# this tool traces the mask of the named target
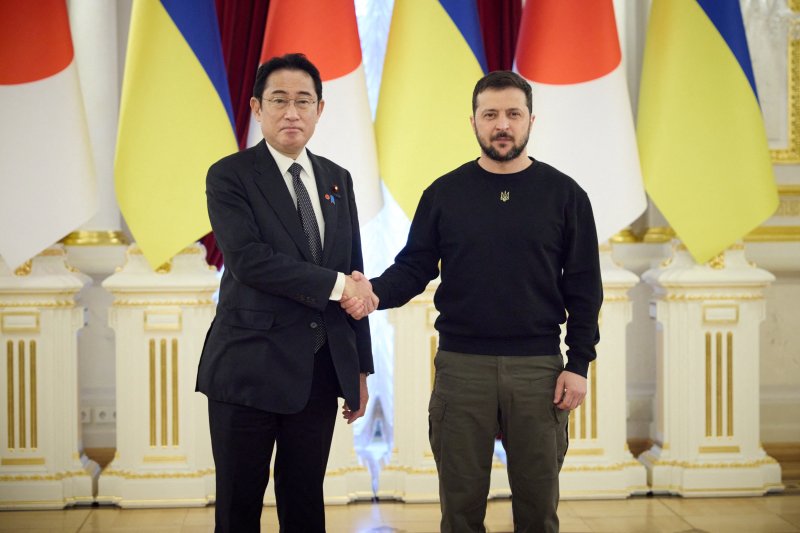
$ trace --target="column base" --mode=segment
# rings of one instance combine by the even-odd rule
[[[194,471],[134,471],[113,469],[113,462],[101,475],[98,481],[98,494],[96,501],[101,504],[111,504],[125,508],[203,507],[215,501],[215,473],[213,469]]]
[[[647,494],[650,490],[647,483],[647,472],[644,466],[632,457],[628,460],[617,462],[582,464],[565,464],[562,468],[559,478],[560,482],[560,499],[565,500],[592,499],[623,499],[635,495]]]
[[[95,501],[93,494],[93,484],[94,480],[91,474],[92,465],[96,468],[97,464],[87,459],[87,466],[84,470],[79,463],[76,469],[52,473],[46,471],[38,473],[25,472],[15,473],[4,471],[0,476],[0,510],[53,509],[61,509],[77,505],[92,505]]]
[[[746,457],[741,455],[733,459],[725,460],[678,460],[670,458],[657,444],[641,455],[639,459],[648,470],[648,480],[654,493],[678,495],[685,497],[707,497],[760,496],[770,492],[783,492],[784,486],[781,482],[781,471],[778,462],[764,453],[757,457]]]

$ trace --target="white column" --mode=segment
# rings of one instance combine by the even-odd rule
[[[66,256],[62,246],[57,245],[46,250],[13,273],[0,257],[0,380],[3,392],[0,396],[0,509],[54,509],[93,501],[92,476],[100,469],[85,457],[81,441],[78,408],[77,331],[83,327],[83,308],[76,306],[75,295],[89,279],[72,271],[65,262]]]
[[[432,281],[423,293],[402,307],[389,311],[389,319],[395,329],[394,402],[394,444],[389,463],[380,471],[378,497],[399,499],[408,502],[433,502],[439,500],[438,476],[428,437],[428,406],[434,378],[434,360],[439,340],[434,324],[438,314],[433,304],[433,296],[439,284],[439,279]],[[489,497],[506,496],[510,494],[505,465],[494,456]]]
[[[135,244],[128,249],[128,261],[121,270],[102,284],[115,297],[110,312],[109,321],[116,334],[116,392],[117,450],[113,462],[100,474],[97,501],[127,507],[204,506],[215,499],[215,474],[210,442],[206,397],[195,391],[196,373],[204,338],[216,310],[212,296],[219,286],[216,271],[205,263],[205,249],[197,243],[180,253],[164,268],[154,273]]]
[[[80,388],[80,404],[82,409],[84,436],[87,447],[113,448],[116,442],[114,425],[109,414],[113,412],[115,401],[114,372],[114,336],[107,324],[107,314],[112,298],[101,286],[101,282],[124,263],[127,240],[121,229],[121,217],[114,190],[114,161],[119,111],[120,81],[118,15],[123,9],[118,3],[95,0],[68,0],[71,30],[97,180],[98,212],[91,220],[63,239],[71,263],[95,281],[78,295],[78,302],[88,309],[87,324],[78,341]]]
[[[631,320],[632,304],[627,293],[638,281],[638,276],[614,263],[609,245],[605,245],[600,252],[604,297],[600,318],[600,342],[597,347],[597,359],[589,365],[587,394],[584,403],[569,415],[569,448],[560,476],[561,499],[596,498],[624,498],[636,493],[648,492],[645,468],[634,459],[627,446],[626,431],[626,329]]]
[[[783,489],[779,465],[761,448],[759,417],[759,327],[765,316],[764,289],[775,279],[771,274],[747,262],[742,245],[735,246],[703,265],[696,264],[682,245],[676,243],[673,257],[664,261],[660,267],[646,271],[642,278],[653,287],[654,296],[651,302],[651,316],[656,320],[657,368],[658,376],[655,445],[640,457],[648,469],[648,479],[654,492],[671,493],[688,497],[703,496],[750,496]]]

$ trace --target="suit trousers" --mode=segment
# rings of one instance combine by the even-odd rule
[[[557,509],[559,497],[559,474],[568,445],[567,426],[569,412],[558,409],[553,403],[556,380],[563,369],[563,361],[560,355],[528,356],[498,356],[465,354],[439,350],[435,358],[435,381],[429,407],[429,433],[431,446],[439,475],[440,499],[442,514],[441,531],[445,533],[485,532],[484,524],[496,435],[501,431],[507,456],[507,468],[512,495],[512,509],[516,533],[556,533],[559,528]]]
[[[209,400],[209,417],[212,448],[216,469],[216,533],[255,533],[260,531],[260,521],[264,494],[269,480],[272,451],[276,449],[274,476],[277,509],[281,533],[325,533],[323,484],[338,407],[338,398],[341,394],[328,347],[324,345],[315,355],[314,376],[309,400],[304,409],[296,414],[277,414],[245,406]]]

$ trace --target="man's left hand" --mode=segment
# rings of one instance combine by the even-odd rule
[[[342,411],[343,418],[347,419],[347,423],[351,424],[356,420],[364,415],[369,397],[367,382],[367,374],[361,372],[360,377],[360,407],[358,411],[352,412],[345,401]]]
[[[579,375],[569,371],[563,370],[558,378],[555,389],[553,402],[559,409],[566,410],[573,410],[582,404],[586,394],[587,388],[587,379]]]

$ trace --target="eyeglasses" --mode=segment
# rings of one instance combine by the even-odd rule
[[[268,99],[262,98],[262,100],[267,102],[269,108],[273,110],[277,110],[281,111],[287,109],[290,103],[293,102],[295,107],[298,111],[306,111],[311,109],[316,104],[315,100],[308,98],[303,98],[291,99],[280,97],[273,97],[275,98]]]

